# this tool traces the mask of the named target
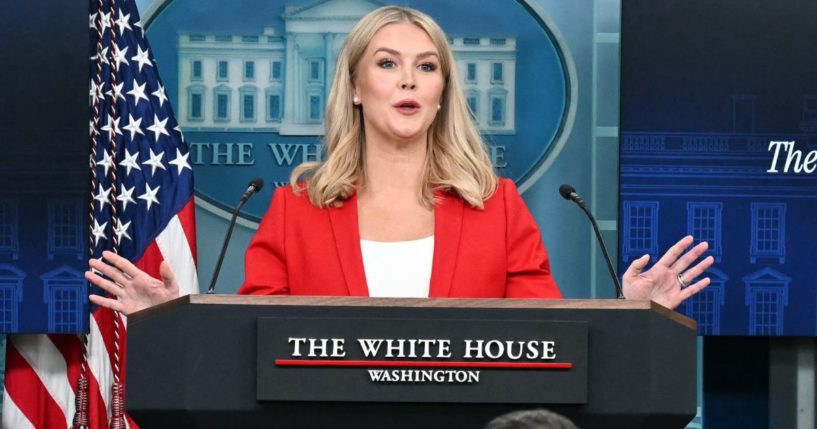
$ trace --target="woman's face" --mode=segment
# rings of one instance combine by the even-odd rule
[[[425,31],[411,23],[397,23],[384,26],[375,33],[357,65],[357,77],[354,87],[354,95],[361,103],[367,141],[373,138],[397,143],[421,141],[425,143],[428,130],[438,111],[444,87],[444,79],[440,66],[439,52]]]

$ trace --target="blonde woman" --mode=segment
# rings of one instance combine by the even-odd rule
[[[533,219],[512,182],[495,176],[484,144],[472,122],[464,100],[451,49],[442,30],[430,17],[413,9],[390,6],[372,11],[353,28],[340,52],[326,112],[326,161],[298,166],[292,174],[292,185],[278,188],[245,257],[245,282],[239,294],[341,295],[395,297],[562,297],[550,273],[547,254]],[[692,266],[706,248],[705,242],[684,253],[693,240],[687,236],[670,249],[649,271],[641,272],[649,261],[648,255],[633,262],[622,279],[626,298],[651,299],[671,308],[709,284],[709,278],[681,287],[702,274],[713,262],[711,256]],[[105,253],[108,264],[91,260],[90,266],[106,275],[110,281],[89,271],[85,277],[117,298],[91,297],[92,302],[127,314],[178,296],[178,286],[166,263],[162,267],[162,280],[153,279],[116,255]]]

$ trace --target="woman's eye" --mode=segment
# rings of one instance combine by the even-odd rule
[[[436,70],[437,69],[437,65],[433,63],[424,63],[419,66],[419,70],[426,72],[432,72]]]
[[[379,61],[378,64],[381,68],[384,68],[388,69],[396,67],[396,63],[394,61],[387,59],[386,59]]]

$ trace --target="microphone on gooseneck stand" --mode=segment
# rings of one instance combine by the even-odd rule
[[[223,243],[207,293],[212,295],[215,291],[215,287],[227,248],[229,242],[236,222],[238,213],[243,206],[253,194],[261,190],[263,186],[263,179],[259,178],[255,178],[248,183],[247,188],[233,212],[231,220]]]
[[[599,245],[602,251],[616,290],[616,295],[618,299],[624,299],[621,285],[618,276],[615,271],[608,252],[600,232],[595,218],[588,208],[583,200],[572,186],[567,184],[562,184],[559,189],[559,192],[562,197],[575,203],[582,209],[589,219],[592,225]]]

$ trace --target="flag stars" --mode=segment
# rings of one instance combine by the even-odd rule
[[[147,210],[151,210],[150,209],[154,203],[158,205],[160,204],[157,198],[157,194],[161,187],[162,186],[157,186],[154,190],[147,182],[145,185],[146,189],[143,194],[138,196],[138,200],[139,199],[146,201],[147,205]]]
[[[145,94],[145,86],[147,85],[147,81],[141,85],[138,85],[138,81],[134,78],[133,80],[132,89],[126,93],[134,97],[134,103],[137,107],[141,98],[149,102],[148,98]]]
[[[108,47],[106,46],[98,54],[91,57],[90,56],[90,60],[94,61],[98,60],[103,64],[109,64],[108,58],[107,57]]]
[[[162,159],[164,156],[164,152],[159,152],[158,154],[154,153],[152,147],[150,150],[150,156],[149,160],[145,161],[144,164],[151,166],[151,175],[154,175],[157,168],[164,170],[167,168],[162,164]]]
[[[94,197],[92,198],[99,203],[99,211],[103,210],[105,204],[111,204],[109,198],[112,187],[104,188],[100,183],[98,191]]]
[[[159,119],[158,115],[154,114],[154,121],[152,125],[146,128],[150,131],[153,132],[155,136],[155,140],[158,142],[160,135],[170,136],[167,130],[166,131],[166,126],[168,118],[161,120]]]
[[[91,80],[90,83],[89,93],[90,103],[91,106],[95,105],[103,96],[102,89],[102,83],[98,87],[94,80]]]
[[[94,246],[97,246],[100,240],[106,240],[107,238],[105,232],[106,227],[108,222],[104,222],[104,223],[100,225],[97,219],[94,219],[94,225],[91,232],[94,238]]]
[[[104,96],[105,94],[104,90],[105,84],[104,82],[100,82],[98,86],[96,88],[96,95],[95,100],[97,103],[104,100]]]
[[[182,131],[180,126],[177,124],[173,129],[179,133],[179,137],[182,142],[185,142],[185,139]]]
[[[167,96],[166,96],[164,87],[160,82],[158,89],[150,94],[156,96],[159,102],[159,106],[162,107],[164,102],[168,100]]]
[[[135,11],[130,11],[124,5],[121,9],[114,7],[112,12],[95,11],[87,16],[94,42],[99,41],[88,55],[94,55],[95,63],[90,71],[91,80],[88,92],[94,118],[88,125],[95,142],[108,149],[95,151],[91,160],[97,183],[92,190],[92,212],[97,217],[90,222],[90,243],[97,251],[116,243],[132,244],[141,234],[139,228],[151,226],[142,221],[144,216],[150,218],[174,206],[167,197],[177,197],[179,192],[190,192],[187,181],[176,183],[175,177],[192,169],[191,155],[180,139],[181,131],[176,120],[170,113],[170,105],[164,110],[164,102],[170,103],[166,90],[155,74],[157,63],[146,41],[141,39],[145,31]],[[110,176],[116,172],[117,181],[112,184]],[[150,213],[154,205],[158,207],[156,213]],[[148,133],[153,134],[154,140],[150,140]],[[117,143],[111,147],[108,140]]]
[[[187,160],[189,156],[189,152],[183,155],[180,150],[176,147],[176,156],[173,160],[168,163],[177,167],[177,174],[180,176],[184,169],[190,169],[192,172],[192,169]]]
[[[144,51],[142,50],[141,46],[137,46],[138,53],[130,59],[137,62],[138,62],[139,68],[139,72],[141,72],[144,65],[153,66],[153,65],[149,57],[149,48]]]
[[[114,234],[117,236],[117,241],[121,242],[123,237],[127,238],[127,239],[132,241],[132,238],[127,232],[131,224],[131,221],[125,222],[127,223],[122,224],[120,219],[115,220],[116,225],[113,229]]]
[[[130,18],[130,14],[122,15],[120,10],[118,19],[116,20],[116,24],[119,28],[120,35],[123,35],[125,30],[132,30],[129,20]]]
[[[127,210],[128,204],[136,204],[136,202],[133,198],[133,193],[135,189],[135,185],[129,188],[127,186],[123,186],[122,189],[116,199],[122,203],[122,211]]]
[[[120,118],[115,118],[108,114],[108,123],[101,128],[102,130],[107,132],[109,140],[113,140],[116,134],[123,135],[123,134],[119,128],[119,124]]]
[[[126,100],[123,94],[122,96],[122,91],[124,86],[124,82],[117,84],[112,84],[112,88],[105,93],[115,102],[118,99]]]
[[[131,141],[133,140],[136,134],[144,135],[141,126],[142,117],[134,118],[129,112],[128,116],[128,120],[129,120],[128,124],[123,127],[123,129],[129,132]]]
[[[109,168],[111,168],[113,164],[113,162],[111,154],[106,151],[105,151],[103,156],[103,160],[99,161],[98,164],[104,167],[104,175],[107,176]]]
[[[106,29],[107,28],[111,28],[111,13],[109,12],[107,13],[102,13],[99,15],[100,19],[101,26],[100,29],[100,33],[104,33]]]
[[[139,154],[138,152],[131,154],[126,147],[125,152],[125,159],[119,163],[120,166],[126,168],[126,177],[129,175],[132,169],[141,170],[141,168],[137,162],[137,159]]]
[[[120,48],[118,44],[114,43],[113,46],[113,59],[118,68],[122,63],[129,65],[129,63],[126,57],[127,52],[130,46],[125,46],[124,48]]]

